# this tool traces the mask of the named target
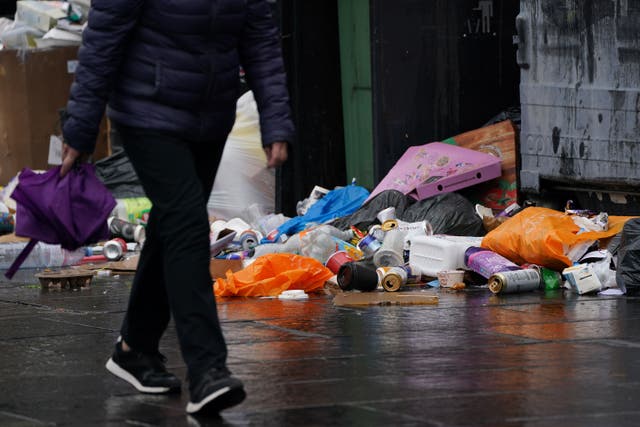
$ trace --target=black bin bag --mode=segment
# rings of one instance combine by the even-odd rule
[[[636,293],[640,288],[640,218],[634,218],[626,222],[621,233],[621,237],[617,253],[617,260],[616,281],[619,288],[628,293]]]

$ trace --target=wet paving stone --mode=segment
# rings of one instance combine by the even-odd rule
[[[184,414],[189,392],[174,396],[139,395],[132,387],[107,373],[103,366],[111,352],[123,318],[132,276],[95,279],[89,290],[56,292],[43,291],[33,277],[33,271],[24,270],[13,281],[0,284],[0,426],[54,425],[59,426],[329,426],[636,426],[640,417],[636,396],[640,381],[640,298],[579,296],[563,291],[530,293],[496,297],[487,290],[474,288],[464,292],[431,291],[441,297],[438,306],[409,306],[335,307],[330,295],[313,295],[305,301],[286,301],[270,298],[227,298],[218,300],[219,314],[229,349],[228,367],[245,382],[248,396],[243,404],[223,412],[219,418],[194,418]],[[161,350],[168,358],[168,367],[182,379],[186,374],[172,323],[161,343]]]

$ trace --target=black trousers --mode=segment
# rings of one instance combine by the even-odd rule
[[[195,142],[154,131],[125,127],[116,125],[126,152],[152,205],[146,232],[146,237],[131,291],[128,307],[120,333],[126,343],[138,351],[152,353],[157,351],[160,339],[173,315],[182,354],[190,377],[196,377],[210,368],[225,366],[227,354],[226,344],[220,327],[210,273],[209,227],[207,204],[225,141]]]

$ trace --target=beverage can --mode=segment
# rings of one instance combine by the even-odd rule
[[[384,289],[389,292],[396,292],[405,285],[412,283],[419,283],[422,275],[411,266],[405,265],[403,266],[398,266],[392,267],[388,270],[387,270],[382,279],[381,284]]]
[[[103,247],[103,254],[108,260],[113,261],[119,260],[124,254],[127,250],[127,245],[124,239],[120,238],[115,238],[105,243]]]
[[[407,271],[401,267],[392,267],[384,276],[382,282],[382,286],[385,291],[392,292],[398,291],[403,285],[407,283],[408,277]]]
[[[145,235],[144,227],[138,224],[134,224],[116,217],[111,217],[107,220],[110,233],[115,237],[119,237],[124,239],[125,241],[132,242],[134,241],[139,242],[143,240]]]
[[[365,257],[373,256],[376,251],[380,249],[381,243],[371,235],[367,235],[358,242],[357,248],[361,250]]]
[[[341,266],[346,263],[354,261],[354,258],[351,257],[347,251],[337,251],[329,257],[326,263],[326,267],[330,269],[334,274],[337,274]]]

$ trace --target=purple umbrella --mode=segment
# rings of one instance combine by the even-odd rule
[[[95,175],[95,169],[93,165],[85,163],[76,166],[64,177],[60,178],[60,167],[55,167],[44,173],[38,174],[26,168],[19,174],[19,182],[11,196],[17,203],[15,235],[32,238],[29,243],[17,258],[5,275],[10,280],[38,241],[53,244],[60,244],[63,249],[73,250],[109,237],[107,219],[117,203],[110,192]]]

